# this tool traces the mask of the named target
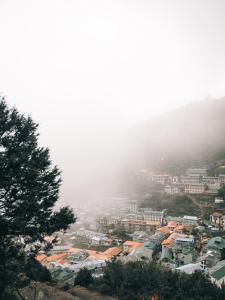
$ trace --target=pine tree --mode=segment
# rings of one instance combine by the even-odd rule
[[[61,182],[60,172],[57,167],[52,165],[48,148],[38,146],[38,126],[29,115],[28,117],[20,113],[14,108],[9,108],[4,98],[0,98],[0,103],[0,258],[0,298],[6,287],[16,283],[19,274],[23,273],[22,266],[24,266],[28,255],[32,256],[32,250],[37,249],[31,247],[36,241],[43,242],[46,235],[50,235],[59,230],[66,230],[70,224],[75,222],[76,219],[72,210],[68,207],[64,207],[57,211],[54,210],[54,206],[59,196],[59,190]]]

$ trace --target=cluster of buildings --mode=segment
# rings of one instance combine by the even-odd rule
[[[154,261],[170,269],[190,274],[196,271],[204,272],[220,287],[225,281],[225,237],[225,212],[221,209],[213,210],[208,221],[201,220],[196,216],[188,216],[176,217],[168,216],[166,210],[156,211],[149,208],[140,208],[138,200],[122,197],[112,197],[104,202],[102,208],[97,208],[97,214],[90,215],[88,208],[81,212],[80,220],[84,222],[78,220],[74,229],[59,237],[57,244],[46,254],[38,255],[37,260],[46,266],[51,272],[53,279],[64,284],[73,285],[77,273],[83,268],[91,269],[94,277],[102,276],[106,262],[118,260],[124,263],[131,261]],[[225,182],[225,174],[214,177],[207,176],[206,169],[201,168],[189,169],[181,176],[172,176],[165,174],[151,174],[150,181],[161,185],[166,193],[172,195],[182,193],[196,194],[215,193]],[[124,231],[126,239],[116,233],[118,229]],[[216,198],[215,203],[223,203],[223,199]]]
[[[153,215],[159,219],[150,221],[159,222],[151,232],[139,230],[132,231],[129,235],[131,237],[120,244],[115,245],[116,238],[112,236],[108,237],[104,234],[80,229],[75,233],[89,238],[92,245],[101,245],[107,240],[111,241],[107,245],[106,249],[101,251],[95,250],[90,250],[89,247],[83,248],[78,248],[69,243],[60,244],[60,240],[47,254],[41,254],[37,256],[37,260],[47,267],[51,273],[53,279],[64,284],[73,285],[76,275],[83,267],[93,271],[93,276],[102,276],[106,262],[111,261],[118,260],[124,263],[131,261],[155,261],[161,265],[171,269],[190,274],[196,271],[205,272],[213,282],[220,286],[225,282],[225,239],[221,236],[213,236],[210,232],[211,225],[202,224],[200,219],[194,216],[174,217],[166,216],[163,212],[156,214],[152,212],[148,218],[153,218]],[[218,227],[221,221],[225,219],[225,216],[216,212],[211,215],[211,224],[216,223]],[[103,241],[96,244],[95,239],[96,235]],[[74,235],[74,233],[68,236],[70,240]]]
[[[192,168],[186,170],[186,173],[180,176],[173,176],[166,174],[152,174],[150,177],[150,181],[164,186],[165,193],[172,195],[181,193],[182,192],[190,194],[198,194],[209,193],[216,194],[218,190],[225,182],[225,174],[221,174],[215,177],[211,176],[207,176],[207,170],[204,168]]]
[[[77,248],[67,244],[67,245],[54,246],[47,254],[42,254],[38,255],[36,259],[42,264],[47,267],[50,272],[53,279],[54,280],[65,285],[73,286],[75,278],[77,274],[82,268],[86,268],[93,271],[93,275],[97,277],[102,275],[102,267],[106,266],[106,262],[115,259],[122,251],[122,249],[118,247],[111,247],[103,252],[96,251],[87,249],[83,249]]]

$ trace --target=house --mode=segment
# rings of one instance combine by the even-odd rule
[[[175,242],[176,244],[176,246],[185,247],[189,247],[193,248],[194,246],[194,238],[192,237],[193,238],[187,237],[178,237]]]
[[[223,212],[219,210],[214,212],[210,215],[210,219],[211,225],[217,227],[225,229],[225,216]]]
[[[183,234],[185,230],[185,226],[183,225],[178,225],[174,230],[174,232],[179,234]]]
[[[177,238],[184,238],[188,237],[186,234],[182,234],[172,233],[169,237],[162,242],[162,246],[163,248],[166,247],[166,248],[173,247],[175,244]]]
[[[219,236],[212,238],[208,241],[207,246],[206,246],[208,250],[215,250],[220,251],[224,249],[225,249],[225,239],[224,239],[221,237],[217,237]]]
[[[168,266],[168,264],[173,263],[174,256],[173,252],[171,248],[166,248],[165,246],[162,250],[161,256],[160,259],[162,265]]]
[[[183,266],[179,266],[181,267],[176,268],[177,271],[186,273],[187,274],[192,274],[196,272],[197,271],[203,272],[204,270],[201,265],[200,263],[190,263]]]
[[[122,249],[118,247],[112,247],[108,249],[103,252],[103,254],[108,258],[106,259],[111,259],[117,257],[122,251]]]
[[[183,217],[183,224],[190,225],[198,226],[199,220],[199,218],[195,216],[187,216],[187,215]]]
[[[221,260],[223,261],[220,261],[214,266],[210,269],[209,270],[209,274],[211,281],[217,285],[219,287],[221,287],[224,283],[225,285],[225,260]]]
[[[214,250],[208,250],[206,254],[198,258],[198,260],[201,264],[203,268],[204,269],[208,268],[212,268],[214,266],[219,262],[221,258],[221,254],[220,251]]]
[[[92,236],[91,243],[93,245],[101,245],[102,239],[102,238],[98,236],[94,236],[93,238]]]
[[[135,256],[137,260],[143,260],[152,261],[153,252],[154,251],[145,247],[139,247],[141,248],[136,248],[131,251],[129,255],[131,256]]]
[[[133,240],[134,241],[140,242],[144,242],[148,241],[150,237],[149,234],[145,233],[147,232],[141,231],[136,231],[132,234]]]
[[[183,222],[183,218],[181,217],[167,216],[166,219],[167,223],[171,221],[176,221],[178,225],[179,224],[182,224]]]
[[[162,233],[166,235],[167,236],[169,236],[171,230],[168,226],[164,226],[159,228],[156,230],[156,233]]]
[[[130,253],[133,249],[142,247],[143,245],[144,247],[144,243],[131,241],[127,241],[123,243],[123,251],[127,253]]]
[[[67,259],[70,264],[77,263],[78,261],[82,261],[86,259],[89,255],[87,251],[86,250],[78,249],[81,251],[71,253],[67,258]]]
[[[131,251],[128,255],[119,257],[118,260],[122,262],[123,263],[139,261],[152,261],[153,251],[153,250],[143,247],[139,247],[141,248],[136,248]]]
[[[215,197],[214,203],[216,204],[220,204],[224,203],[224,199],[219,197]]]
[[[54,254],[57,253],[61,253],[69,251],[70,247],[70,245],[55,245],[50,251],[50,253]]]
[[[170,231],[174,231],[174,230],[177,226],[178,225],[176,221],[169,221],[167,225],[167,227],[168,227]]]

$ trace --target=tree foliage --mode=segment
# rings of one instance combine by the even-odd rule
[[[92,272],[86,268],[82,268],[78,273],[75,279],[74,285],[78,285],[82,286],[87,287],[92,283],[93,283],[93,281]]]
[[[220,300],[225,299],[225,293],[224,289],[220,289],[211,283],[209,279],[199,272],[189,275],[169,270],[153,263],[139,262],[130,262],[126,264],[117,261],[117,262],[108,263],[104,271],[104,276],[101,278],[95,279],[93,287],[103,293],[115,296],[122,300],[147,300],[154,296],[160,300]]]
[[[34,122],[30,116],[27,117],[20,113],[14,108],[9,108],[4,99],[0,99],[0,255],[1,259],[0,264],[0,297],[6,287],[13,283],[18,282],[18,277],[23,278],[22,274],[26,274],[28,279],[32,275],[25,272],[24,268],[28,266],[31,262],[31,258],[36,254],[34,244],[36,242],[43,242],[46,235],[50,235],[56,231],[63,229],[66,230],[71,223],[75,222],[75,218],[72,210],[68,207],[64,207],[57,211],[53,208],[59,196],[59,191],[61,180],[60,172],[58,168],[51,163],[49,152],[50,149],[38,146],[38,139],[39,135],[37,131],[38,125]]]

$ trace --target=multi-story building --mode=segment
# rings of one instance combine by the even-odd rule
[[[199,194],[204,193],[206,189],[206,185],[202,183],[193,183],[191,184],[185,184],[184,188],[184,192],[186,193],[193,194]]]
[[[149,221],[158,222],[160,224],[162,224],[164,220],[165,215],[165,211],[164,210],[162,211],[145,210],[144,210],[143,213],[143,218],[145,221]]]
[[[154,234],[156,230],[159,225],[159,223],[158,222],[139,220],[130,220],[125,218],[123,219],[122,220],[122,224],[126,232],[132,233],[136,231],[143,231],[149,234]]]
[[[181,178],[181,184],[197,184],[202,183],[202,179],[201,175],[195,174],[191,175],[193,174],[189,175],[182,175]]]
[[[207,171],[206,168],[189,168],[188,170],[187,168],[186,174],[189,175],[196,175],[205,176],[207,175]]]
[[[195,216],[184,216],[183,219],[183,224],[188,224],[198,226],[199,220],[199,218]]]
[[[121,223],[121,217],[119,216],[104,215],[106,216],[101,216],[96,219],[96,226],[97,230],[104,232],[108,232],[111,228],[112,229]]]
[[[208,184],[206,185],[211,184],[219,184],[219,178],[217,177],[204,176],[203,178],[202,176],[202,182]]]
[[[136,213],[138,210],[138,201],[133,199],[124,199],[123,203],[122,204],[121,210],[124,212],[129,213]]]
[[[130,233],[132,233],[136,231],[143,231],[148,233],[151,234],[155,233],[157,227],[161,225],[162,224],[164,220],[164,216],[165,212],[163,211],[159,211],[145,210],[141,213],[131,214],[126,215],[123,219],[122,217],[121,223],[126,231]]]
[[[168,185],[166,186],[165,186],[164,190],[166,194],[173,195],[178,194],[180,192],[178,187],[174,185]]]
[[[170,183],[171,181],[171,176],[167,174],[154,174],[153,176],[152,174],[151,180],[152,178],[152,182],[157,183],[164,185]]]

